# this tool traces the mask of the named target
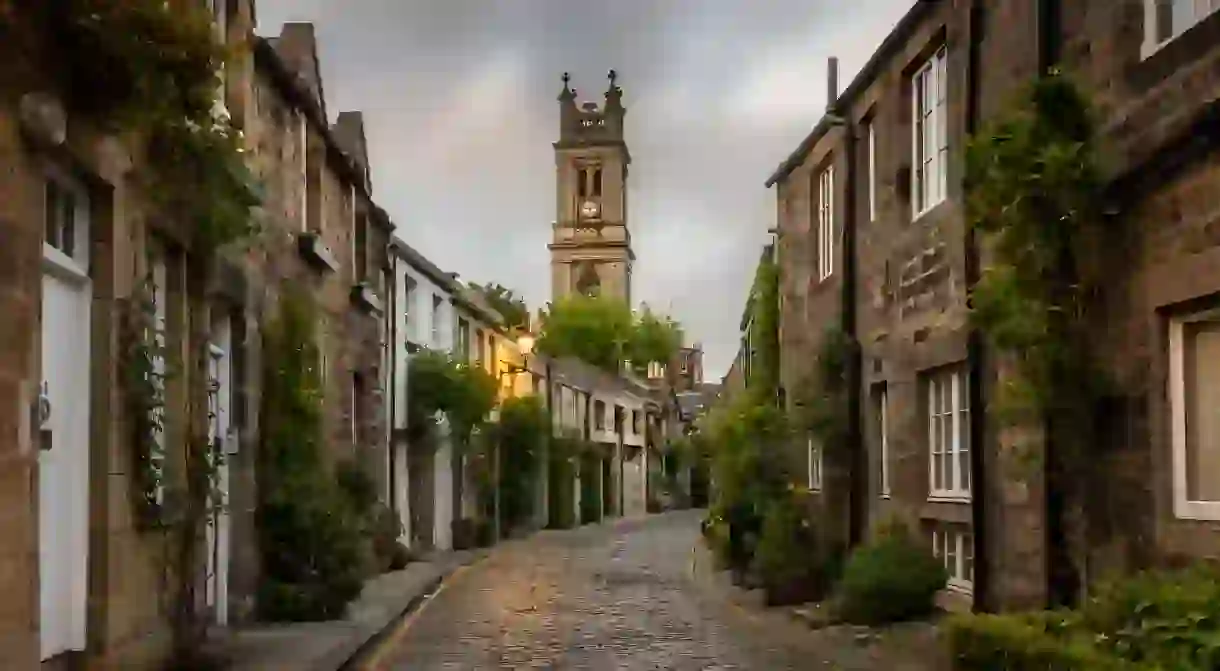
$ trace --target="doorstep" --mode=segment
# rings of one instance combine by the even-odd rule
[[[425,561],[411,562],[404,570],[383,574],[366,581],[360,596],[349,605],[344,620],[303,623],[254,623],[216,632],[209,646],[211,654],[223,661],[223,667],[232,671],[265,671],[289,669],[304,671],[335,671],[363,651],[385,631],[393,627],[425,597],[436,589],[444,578],[461,566],[472,563],[484,555],[485,551],[460,551],[436,554]]]

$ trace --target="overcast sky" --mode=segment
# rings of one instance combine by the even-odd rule
[[[707,381],[719,381],[737,350],[739,320],[758,255],[775,218],[775,194],[763,182],[815,124],[825,105],[827,56],[839,56],[844,87],[913,1],[907,0],[258,0],[259,33],[274,36],[286,20],[316,23],[328,111],[363,110],[370,148],[375,198],[396,220],[399,235],[445,270],[459,273],[464,280],[499,282],[519,292],[535,310],[550,299],[548,244],[555,213],[553,141],[557,139],[560,74],[570,70],[580,99],[602,102],[609,68],[617,69],[628,112],[626,133],[632,156],[629,222],[635,253],[633,296],[681,320],[690,340],[703,342]]]

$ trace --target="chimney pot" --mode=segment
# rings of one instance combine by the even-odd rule
[[[838,76],[838,57],[832,56],[828,58],[827,97],[827,109],[832,111],[839,95]]]

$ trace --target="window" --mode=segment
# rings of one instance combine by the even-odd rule
[[[494,371],[496,367],[498,358],[498,353],[495,345],[494,332],[488,332],[487,337],[487,362],[490,370]]]
[[[87,206],[82,193],[67,182],[51,176],[45,184],[44,223],[44,239],[46,244],[62,253],[70,259],[75,257],[84,240],[78,240],[84,232],[83,222],[87,214]]]
[[[808,488],[812,491],[821,491],[823,483],[823,456],[821,447],[815,440],[811,433],[807,439],[807,462],[808,472],[807,476],[808,484]]]
[[[441,343],[441,310],[442,300],[441,296],[434,294],[432,299],[431,328],[431,337],[433,344],[439,346]]]
[[[412,323],[410,317],[412,305],[415,295],[415,283],[409,276],[405,278],[405,287],[403,299],[403,323],[405,338],[408,342],[411,338],[411,331]]]
[[[362,214],[355,217],[354,224],[353,247],[354,281],[358,283],[368,281],[368,257],[367,228],[368,224],[366,216]],[[354,190],[353,192],[353,208],[355,203]]]
[[[974,560],[973,537],[968,527],[961,525],[952,525],[944,524],[933,528],[932,533],[933,554],[942,561],[949,576],[948,587],[959,592],[970,593],[973,587],[974,571]]]
[[[834,270],[834,240],[833,189],[833,167],[828,166],[818,177],[817,231],[818,241],[818,265],[819,279],[824,280],[830,277]]]
[[[582,200],[588,196],[588,170],[581,168],[577,170],[578,188],[578,195]]]
[[[641,420],[642,414],[639,410],[632,410],[632,428],[634,433],[638,435],[642,433],[642,424]]]
[[[1220,0],[1144,0],[1145,34],[1142,52],[1145,58],[1213,13],[1220,11]]]
[[[876,169],[877,161],[875,129],[875,124],[870,120],[866,127],[867,175],[868,182],[867,187],[869,222],[876,221],[876,196],[877,176]]]
[[[462,360],[468,360],[470,356],[470,323],[464,318],[459,317],[458,322],[457,342],[454,346],[457,348],[459,356]],[[482,358],[481,348],[478,357]]]
[[[1176,319],[1170,322],[1169,343],[1169,387],[1174,483],[1174,510],[1179,518],[1220,520],[1220,414],[1216,410],[1220,405],[1220,308]]]
[[[923,381],[928,410],[927,420],[930,461],[930,498],[968,498],[970,494],[970,454],[968,417],[969,413],[965,367],[955,366],[928,374]]]
[[[592,193],[594,197],[600,197],[602,194],[602,170],[599,168],[595,168],[593,174]]]
[[[888,498],[890,494],[889,453],[888,436],[888,391],[885,384],[880,384],[874,392],[874,418],[878,449],[879,473],[879,487],[881,496]]]
[[[605,424],[606,406],[605,402],[599,400],[594,402],[594,421],[595,429],[600,431],[605,429]]]
[[[946,50],[943,46],[912,78],[913,137],[912,196],[913,217],[918,217],[945,199],[947,184],[947,163],[948,147],[946,97],[947,79],[947,65]]]

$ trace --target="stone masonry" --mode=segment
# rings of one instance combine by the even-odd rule
[[[1105,405],[1113,413],[1098,466],[1106,475],[1099,516],[1111,521],[1093,525],[1087,547],[1075,553],[1087,580],[1114,569],[1214,555],[1220,548],[1217,520],[1183,519],[1174,513],[1167,343],[1168,319],[1220,304],[1220,200],[1215,197],[1220,164],[1215,143],[1220,87],[1220,14],[1212,14],[1151,54],[1146,46],[1144,4],[1138,0],[1086,3],[1004,2],[918,2],[844,91],[831,90],[832,110],[768,182],[777,186],[783,380],[791,402],[800,396],[824,326],[845,323],[840,282],[847,282],[859,351],[859,428],[869,459],[866,473],[848,480],[828,464],[822,496],[847,497],[849,488],[866,482],[865,509],[873,524],[896,514],[924,532],[961,538],[964,548],[990,568],[986,599],[995,607],[1017,607],[1043,604],[1047,594],[1044,493],[1039,476],[1014,477],[1009,447],[1018,437],[983,409],[960,406],[968,397],[967,240],[961,204],[969,105],[973,100],[981,128],[1039,72],[1039,53],[1057,50],[1062,67],[1092,96],[1101,126],[1105,168],[1112,185],[1113,281],[1107,283],[1105,322],[1097,325],[1097,347],[1121,391]],[[960,386],[953,415],[964,433],[969,413],[985,412],[985,441],[971,451],[985,456],[986,479],[961,498],[930,493],[929,389],[955,375]],[[944,55],[946,198],[917,217],[912,217],[913,75],[943,47]],[[832,164],[835,253],[850,239],[855,255],[836,264],[831,278],[819,282],[817,220],[820,203],[817,175]],[[974,512],[968,496],[985,497],[986,547],[971,548]],[[1000,361],[991,360],[980,381],[985,401],[1005,373]]]

